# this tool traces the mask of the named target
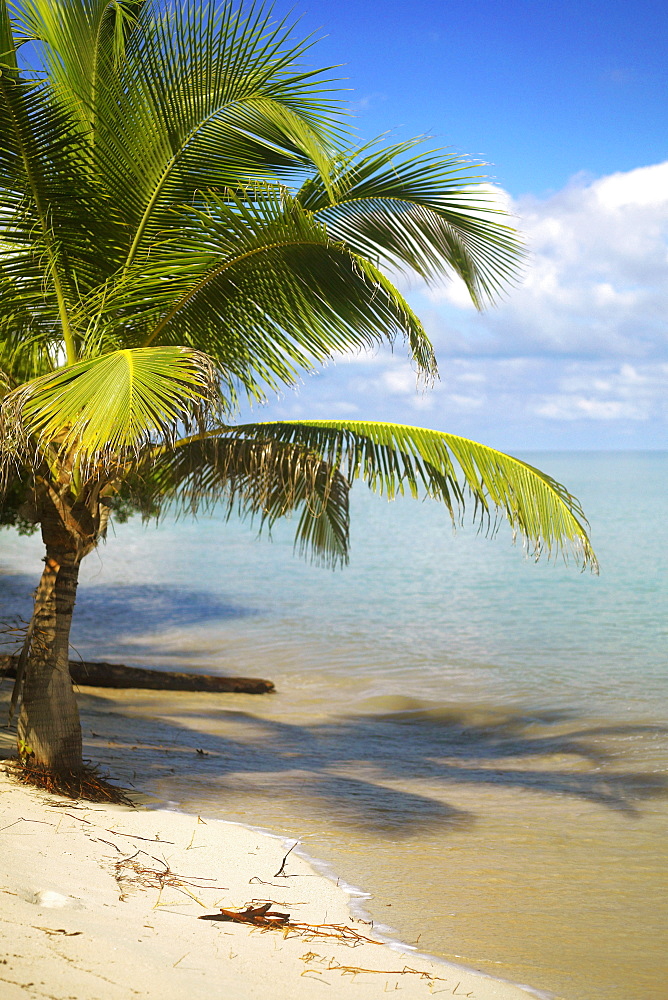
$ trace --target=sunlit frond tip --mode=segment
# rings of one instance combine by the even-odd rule
[[[467,511],[481,530],[494,534],[504,517],[510,524],[514,539],[520,537],[527,552],[537,560],[540,556],[574,558],[582,567],[597,572],[598,564],[588,534],[589,525],[579,502],[562,484],[527,463],[486,446],[452,434],[397,424],[344,421],[296,421],[245,425],[235,430],[244,436],[251,434],[304,446],[341,471],[349,482],[359,479],[390,499],[407,493],[414,497],[431,497],[444,503],[455,525],[461,524]]]

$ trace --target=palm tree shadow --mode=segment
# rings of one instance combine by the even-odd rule
[[[600,738],[668,735],[667,726],[627,725],[579,728],[570,720],[567,732],[553,730],[564,725],[564,714],[510,711],[499,712],[482,719],[477,711],[414,709],[382,714],[350,715],[307,726],[262,718],[251,711],[220,709],[213,695],[210,711],[181,701],[174,709],[183,722],[170,718],[130,717],[112,709],[105,697],[87,692],[81,697],[85,729],[94,733],[88,749],[121,780],[126,779],[149,791],[159,786],[164,791],[175,777],[182,784],[185,774],[193,798],[198,787],[209,798],[213,787],[223,803],[227,797],[251,794],[259,804],[273,798],[302,801],[341,825],[352,822],[375,833],[400,838],[428,828],[463,828],[475,823],[475,815],[446,802],[448,788],[460,785],[524,790],[592,803],[629,817],[639,817],[642,802],[668,796],[668,778],[652,773],[622,770],[618,751],[612,759],[600,744]],[[195,729],[199,718],[215,722],[216,734]],[[237,696],[237,703],[250,702],[250,696]]]

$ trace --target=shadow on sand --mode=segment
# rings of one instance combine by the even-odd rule
[[[668,777],[624,768],[623,739],[657,739],[668,737],[668,727],[642,725],[578,726],[574,713],[428,709],[418,707],[378,714],[350,715],[307,726],[267,719],[246,710],[226,708],[220,702],[251,705],[251,696],[199,696],[199,702],[181,694],[159,703],[159,716],[121,705],[99,691],[79,692],[87,755],[122,783],[177,800],[186,781],[189,800],[196,800],[200,788],[203,800],[233,801],[239,795],[254,797],[259,818],[268,799],[302,800],[310,811],[344,826],[351,823],[377,835],[397,838],[428,828],[462,828],[474,823],[475,815],[446,803],[448,787],[461,785],[515,789],[583,800],[630,817],[641,818],[640,804],[648,800],[668,796]],[[530,813],[530,798],[522,797],[523,822]],[[616,738],[614,760],[602,745]]]

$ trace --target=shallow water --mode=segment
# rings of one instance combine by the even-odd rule
[[[88,750],[117,774],[184,807],[295,835],[308,852],[329,862],[340,877],[371,892],[371,915],[417,947],[572,1000],[657,1000],[668,979],[668,896],[665,872],[665,837],[668,826],[668,671],[665,497],[668,455],[661,453],[526,456],[566,483],[584,502],[602,567],[601,577],[579,574],[576,568],[527,561],[502,531],[493,542],[466,530],[455,537],[438,507],[404,501],[389,505],[356,490],[351,567],[335,575],[292,560],[289,532],[279,531],[273,545],[257,542],[245,527],[205,519],[144,529],[132,521],[86,562],[73,642],[83,657],[270,677],[279,691],[270,697],[91,692],[81,695]],[[39,543],[2,533],[1,613],[24,611],[39,569]]]

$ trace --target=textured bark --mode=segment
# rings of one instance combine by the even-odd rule
[[[20,754],[32,764],[54,772],[77,772],[83,768],[80,720],[69,670],[69,640],[81,559],[95,546],[100,519],[91,513],[90,504],[76,502],[65,485],[59,491],[54,484],[43,481],[37,492],[37,504],[43,539],[46,549],[45,566],[35,597],[32,626],[33,630],[24,676],[17,681],[17,687],[21,687],[21,709],[18,722],[18,745]],[[97,497],[92,497],[94,510],[98,511]]]
[[[236,677],[155,670],[105,662],[70,660],[69,669],[73,682],[79,686],[87,686],[124,689],[128,688],[223,693],[233,692],[238,693],[261,694],[274,691],[275,687],[272,681],[258,678]],[[18,657],[0,656],[0,672],[4,671],[6,677],[15,677],[18,663]]]
[[[79,715],[69,670],[69,635],[76,594],[79,564],[74,553],[61,552],[48,546],[45,567],[35,597],[34,619],[35,630],[23,683],[21,708],[18,725],[19,750],[22,756],[29,756],[31,763],[52,771],[76,771],[82,768],[82,745]]]

